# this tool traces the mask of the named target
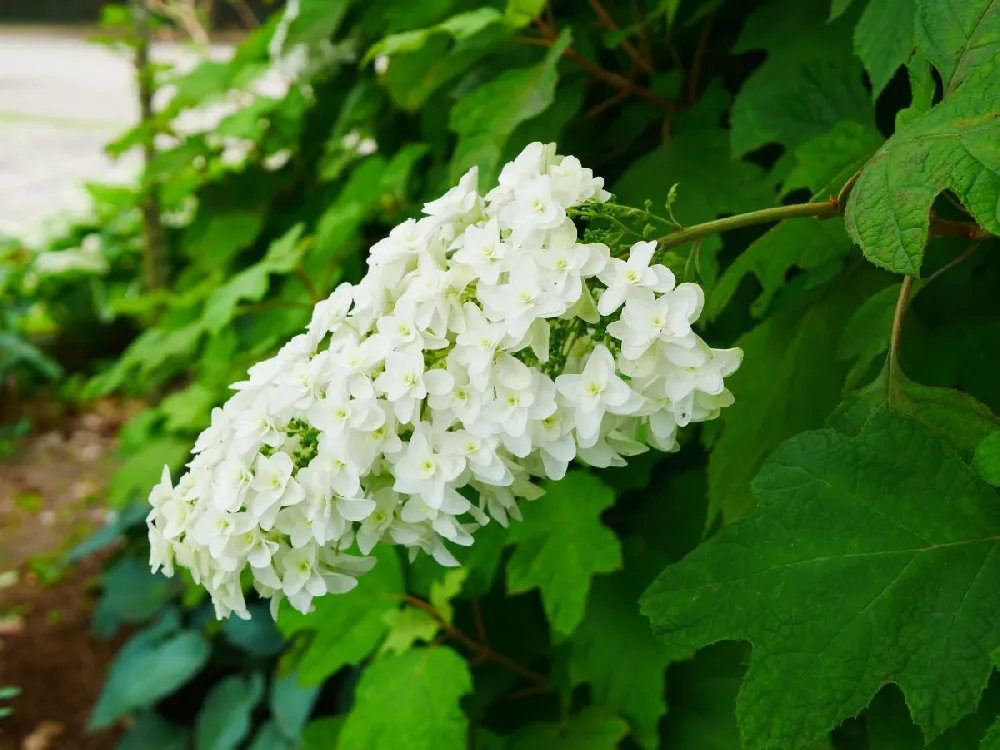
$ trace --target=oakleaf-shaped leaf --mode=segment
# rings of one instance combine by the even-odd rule
[[[600,522],[600,514],[614,503],[614,492],[595,476],[585,471],[571,471],[560,481],[546,484],[546,493],[536,501],[522,505],[524,520],[510,527],[509,541],[516,546],[507,567],[507,585],[510,593],[519,593],[539,587],[547,616],[554,631],[560,635],[570,635],[582,619],[593,574],[613,572],[622,565],[619,541],[614,533]]]
[[[751,367],[742,367],[727,383],[737,400],[722,416],[722,430],[712,449],[708,466],[709,495],[708,526],[721,514],[727,523],[743,517],[755,506],[749,484],[769,454],[784,440],[801,431],[822,426],[841,400],[847,364],[837,359],[837,338],[851,314],[883,281],[874,269],[862,269],[871,272],[850,274],[808,295],[768,318],[736,342],[744,350],[745,362],[768,363],[768,377],[763,377]]]
[[[786,442],[769,460],[753,483],[759,510],[744,521],[726,528],[679,563],[667,568],[643,596],[642,608],[671,648],[693,649],[724,639],[748,639],[755,647],[736,710],[746,750],[778,747],[797,750],[864,708],[886,680],[900,685],[916,723],[930,739],[975,709],[993,666],[989,654],[999,643],[1000,594],[994,584],[1000,574],[1000,499],[945,443],[914,422],[887,410],[873,415],[855,438],[829,429],[801,434]]]
[[[572,684],[589,683],[591,695],[595,703],[616,711],[630,722],[634,739],[642,747],[654,750],[661,746],[658,725],[667,708],[665,700],[665,671],[672,658],[664,644],[651,633],[647,620],[640,614],[637,601],[642,591],[665,561],[658,556],[630,554],[625,569],[612,575],[595,577],[584,618],[573,635],[568,667]]]
[[[946,94],[954,89],[980,64],[996,58],[1000,53],[1000,4],[994,0],[917,0],[916,26],[915,30],[917,46],[939,71],[944,81]]]
[[[944,190],[951,190],[979,224],[993,233],[1000,232],[1000,57],[982,65],[949,97],[890,138],[865,166],[848,199],[845,220],[848,232],[872,263],[897,273],[919,275],[929,231],[931,206]]]
[[[339,734],[338,750],[398,750],[401,746],[411,750],[465,750],[468,722],[459,705],[460,698],[471,691],[471,676],[465,661],[452,649],[445,647],[428,648],[414,649],[405,653],[383,656],[370,665],[364,672],[355,693],[355,703]]]
[[[914,48],[914,24],[915,0],[869,0],[855,30],[855,48],[871,78],[874,98],[878,96],[897,70],[909,59]]]

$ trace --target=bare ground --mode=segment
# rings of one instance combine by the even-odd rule
[[[0,686],[17,685],[23,693],[8,704],[15,712],[0,721],[0,750],[112,750],[117,735],[112,731],[86,737],[83,731],[118,643],[102,641],[90,633],[90,614],[95,603],[93,581],[100,568],[100,559],[91,559],[74,571],[61,571],[55,562],[62,550],[101,521],[100,493],[114,465],[115,435],[124,413],[120,406],[107,401],[88,413],[58,417],[58,427],[46,426],[52,415],[41,415],[43,428],[27,438],[15,457],[0,461]]]

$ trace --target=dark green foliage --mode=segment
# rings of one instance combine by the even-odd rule
[[[94,627],[105,635],[133,625],[93,716],[95,728],[134,718],[122,748],[441,748],[581,750],[609,748],[887,750],[1000,748],[995,650],[1000,646],[997,556],[1000,468],[1000,311],[1000,208],[1000,4],[994,0],[635,0],[420,0],[303,0],[287,37],[330,55],[276,97],[254,93],[252,83],[267,67],[277,16],[248,37],[229,62],[207,62],[175,80],[178,95],[159,115],[118,139],[116,152],[173,130],[181,113],[239,90],[245,97],[212,133],[188,132],[160,152],[136,188],[93,187],[94,215],[46,242],[58,265],[87,243],[98,248],[99,266],[39,274],[36,255],[13,241],[0,248],[0,377],[41,384],[67,370],[94,373],[85,391],[147,396],[153,405],[123,428],[123,461],[107,492],[118,520],[72,553],[73,560],[125,538],[106,568]],[[676,223],[608,228],[595,219],[588,229],[655,238],[731,215],[751,214],[726,234],[709,230],[672,245],[664,259],[682,279],[702,283],[707,301],[701,332],[712,345],[744,348],[743,367],[728,382],[737,400],[719,420],[689,431],[678,454],[635,456],[624,470],[574,468],[507,529],[487,526],[453,571],[379,547],[377,566],[348,594],[321,598],[309,616],[283,607],[275,627],[261,601],[251,601],[252,621],[218,624],[199,586],[149,575],[143,523],[145,498],[165,463],[178,470],[194,438],[248,367],[303,329],[315,301],[364,273],[367,248],[476,164],[486,185],[504,162],[533,140],[553,141],[604,177],[618,204],[670,216]],[[138,202],[159,188],[167,220],[167,286],[143,291]],[[815,218],[759,219],[753,212],[810,200]],[[220,137],[239,139],[247,159],[233,161]],[[64,341],[97,341],[71,362]],[[361,155],[356,144],[371,138],[378,152]]]

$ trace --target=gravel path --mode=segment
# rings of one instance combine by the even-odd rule
[[[102,148],[135,121],[138,110],[131,62],[127,54],[77,38],[31,34],[12,29],[0,29],[0,232],[23,235],[37,230],[45,219],[61,213],[84,209],[87,204],[81,185],[85,180],[126,181],[137,167],[137,154],[130,154],[115,163],[105,156]],[[189,48],[177,45],[155,45],[154,58],[188,66],[199,58]]]

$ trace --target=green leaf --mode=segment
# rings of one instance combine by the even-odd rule
[[[263,724],[255,734],[253,741],[247,746],[247,750],[302,750],[301,744],[297,741],[288,737],[278,726],[274,721],[270,720]]]
[[[709,457],[708,470],[710,503],[707,522],[710,526],[720,513],[726,523],[744,517],[755,505],[748,486],[766,457],[785,439],[801,431],[822,426],[825,419],[840,401],[847,365],[836,358],[837,340],[851,314],[871,292],[876,280],[863,274],[849,273],[843,278],[803,298],[764,321],[736,342],[744,351],[744,366],[726,382],[736,397],[735,404],[726,410],[722,418],[722,429]],[[767,363],[768,375],[762,378],[753,363]]]
[[[303,730],[319,696],[320,686],[300,686],[298,673],[293,671],[281,678],[276,674],[271,686],[270,699],[270,708],[276,725],[287,738],[298,738]]]
[[[992,63],[984,64],[955,92],[925,115],[891,137],[864,168],[849,197],[845,219],[848,232],[872,262],[896,273],[919,275],[928,238],[931,207],[940,193],[949,189],[981,225],[993,233],[1000,232],[1000,176],[995,167],[1000,159],[1000,64],[999,58]]]
[[[926,747],[920,729],[912,722],[903,695],[895,685],[888,685],[880,690],[865,713],[869,750],[907,750]],[[976,750],[989,747],[986,743],[990,726],[1000,710],[1000,676],[994,673],[976,712],[965,717],[926,746],[927,750]]]
[[[325,717],[312,722],[304,729],[302,737],[302,750],[332,750],[338,747],[338,741],[345,719],[344,715],[334,717]]]
[[[484,185],[492,184],[506,140],[519,124],[540,114],[553,102],[556,87],[558,61],[571,42],[571,33],[565,29],[547,52],[543,61],[532,67],[508,70],[462,97],[452,108],[448,128],[459,136],[451,164],[451,178],[454,183],[471,167],[478,166],[480,183]]]
[[[201,209],[183,234],[183,244],[186,255],[204,268],[226,266],[240,251],[253,243],[261,232],[267,212],[256,210],[236,210],[224,211]]]
[[[546,0],[506,0],[505,18],[508,24],[515,28],[521,28],[530,24],[532,20],[540,15],[545,8]]]
[[[861,68],[853,58],[851,34],[854,27],[853,13],[829,23],[821,3],[792,0],[772,0],[750,14],[732,52],[739,54],[760,49],[767,51],[767,58],[744,82],[733,105],[731,139],[734,155],[741,156],[769,143],[780,143],[788,148],[821,134],[837,122],[850,119],[865,123],[874,121],[870,98],[861,83]]]
[[[944,440],[966,461],[971,461],[979,443],[1000,426],[1000,420],[988,408],[966,393],[950,389],[925,386],[912,381],[898,369],[890,378],[888,368],[876,380],[839,406],[830,418],[829,425],[853,435],[859,432],[870,414],[880,409],[886,409],[909,418]]]
[[[940,73],[944,83],[946,96],[971,75],[978,65],[991,63],[1000,53],[1000,6],[993,0],[963,0],[959,2],[939,2],[935,0],[918,0],[916,19],[916,45]]]
[[[379,653],[393,652],[398,654],[410,650],[418,642],[430,643],[440,630],[441,625],[439,621],[423,610],[413,607],[407,607],[385,613],[383,620],[388,628],[388,632]]]
[[[936,84],[933,77],[930,64],[924,55],[918,49],[913,55],[907,65],[907,70],[911,93],[911,102],[910,106],[897,112],[895,123],[895,130],[899,131],[930,110],[936,93]]]
[[[494,8],[486,6],[457,14],[438,24],[427,28],[408,30],[388,36],[371,47],[362,59],[362,65],[366,65],[379,54],[394,55],[416,51],[422,48],[433,34],[449,34],[457,43],[467,40],[491,26],[500,23],[504,16]]]
[[[975,450],[973,466],[982,478],[994,486],[1000,486],[1000,429],[996,429],[980,441]]]
[[[398,609],[404,590],[402,568],[396,551],[390,547],[380,547],[373,553],[378,561],[372,571],[359,580],[358,586],[346,594],[320,598],[315,603],[315,610],[306,616],[291,608],[282,609],[278,621],[278,628],[287,637],[302,632],[312,632],[312,638],[301,657],[298,667],[299,677],[303,684],[317,684],[346,665],[357,665],[375,651],[388,629],[383,619],[386,612]]]
[[[431,604],[442,616],[446,622],[451,623],[453,615],[453,609],[451,602],[462,590],[463,584],[468,575],[468,571],[461,568],[448,570],[440,581],[435,581],[431,583],[429,600]]]
[[[263,681],[259,674],[255,673],[246,678],[235,675],[226,678],[216,684],[208,694],[198,714],[195,730],[195,750],[233,750],[248,736],[251,726],[251,713],[260,701],[263,694]]]
[[[188,750],[191,746],[191,730],[176,725],[164,719],[154,711],[145,711],[139,715],[127,733],[116,746],[116,750],[149,750],[153,747],[157,750]]]
[[[662,748],[697,748],[701,750],[737,750],[741,749],[735,709],[738,692],[745,673],[749,650],[744,643],[722,642],[701,650],[691,659],[676,663],[671,666],[667,676],[670,711],[663,723]]]
[[[562,722],[532,724],[520,730],[512,736],[507,746],[508,750],[615,750],[629,732],[628,724],[619,717],[598,707],[589,707]]]
[[[110,727],[123,716],[137,709],[150,706],[188,682],[205,664],[210,654],[210,646],[201,633],[193,631],[176,631],[176,626],[171,628],[167,619],[135,635],[119,653],[111,667],[110,672],[88,726],[92,731]]]
[[[29,341],[13,333],[0,331],[0,375],[12,370],[14,365],[25,364],[33,368],[46,378],[53,379],[60,377],[64,371],[58,363]]]
[[[115,471],[107,491],[108,504],[112,507],[123,507],[138,498],[147,498],[151,489],[159,480],[164,466],[179,467],[190,452],[190,441],[170,437],[158,437],[150,440],[136,450],[130,452]]]
[[[828,132],[804,142],[794,150],[795,165],[783,181],[782,194],[786,195],[797,188],[808,188],[814,195],[813,200],[825,200],[838,194],[848,178],[883,144],[885,140],[874,126],[853,121],[843,121],[835,124]],[[847,166],[851,167],[848,174],[843,174]]]
[[[651,632],[647,621],[640,613],[636,602],[663,562],[652,556],[629,555],[624,570],[609,576],[599,576],[594,579],[584,618],[572,636],[568,668],[572,685],[589,683],[592,700],[597,704],[615,711],[629,721],[635,741],[643,747],[652,750],[661,746],[658,728],[660,718],[668,711],[665,699],[665,672],[670,659],[667,649]]]
[[[366,668],[356,689],[354,707],[348,715],[340,734],[336,750],[398,750],[403,739],[408,750],[465,750],[468,720],[461,709],[458,701],[472,690],[471,676],[464,660],[449,647],[437,647],[432,649],[415,649],[405,653],[383,656]]]
[[[854,38],[856,50],[871,78],[873,90],[873,98],[877,98],[894,74],[910,57],[915,45],[914,30],[915,0],[869,0],[856,27]]]
[[[886,680],[901,686],[914,719],[931,739],[975,709],[992,668],[989,654],[1000,642],[993,624],[1000,615],[1000,599],[991,583],[999,574],[997,497],[944,442],[912,421],[885,410],[872,416],[856,438],[829,429],[797,435],[776,451],[753,482],[760,509],[745,521],[725,528],[681,562],[666,569],[643,597],[642,609],[672,648],[691,649],[723,639],[752,641],[755,651],[737,703],[741,736],[747,750],[776,746],[793,750],[819,738],[845,718],[863,709]]]
[[[829,21],[835,20],[846,12],[854,1],[852,0],[832,0],[832,4]]]
[[[570,635],[583,618],[592,575],[617,570],[621,565],[621,551],[617,536],[601,523],[600,514],[614,504],[614,493],[595,476],[583,470],[572,470],[560,481],[547,483],[545,495],[537,501],[521,506],[524,520],[512,526],[508,538],[515,548],[507,567],[507,586],[510,593],[519,593],[539,587],[549,624],[557,635]]]
[[[345,15],[351,4],[351,0],[299,0],[298,11],[289,25],[282,49],[289,50],[299,43],[314,44],[329,38],[337,32]]]
[[[894,284],[873,295],[857,308],[848,321],[840,337],[837,356],[842,360],[856,360],[847,375],[845,389],[852,390],[859,385],[875,360],[887,351],[900,288],[900,284]]]

